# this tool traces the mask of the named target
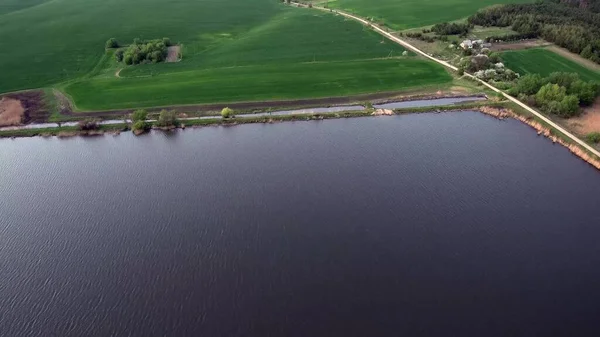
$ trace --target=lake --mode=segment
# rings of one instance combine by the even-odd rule
[[[500,121],[474,112],[458,112],[203,128],[134,137],[131,133],[95,138],[36,138],[0,140],[0,335],[13,337],[64,336],[289,336],[590,336],[600,334],[600,172],[515,120]]]

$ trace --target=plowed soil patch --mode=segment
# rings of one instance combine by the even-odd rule
[[[25,110],[20,101],[15,99],[3,97],[0,101],[0,126],[9,126],[20,125],[24,114]]]

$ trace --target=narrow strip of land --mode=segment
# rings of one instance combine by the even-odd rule
[[[397,37],[375,24],[361,17],[338,10],[333,10],[319,6],[312,6],[312,8],[328,12],[332,12],[357,21],[365,25],[369,26],[378,33],[414,52],[418,54],[442,65],[454,71],[458,71],[458,68],[445,61],[436,58],[424,52],[407,42]],[[574,135],[539,112],[499,89],[484,81],[477,78],[470,74],[465,73],[465,76],[476,80],[495,92],[500,93],[509,100],[513,102],[534,115],[578,144],[591,153],[599,157],[600,157],[600,152],[595,149]],[[301,4],[296,4],[299,6],[305,6]]]

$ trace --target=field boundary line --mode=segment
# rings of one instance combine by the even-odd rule
[[[422,51],[404,40],[397,37],[375,24],[363,18],[346,12],[335,9],[330,9],[313,5],[312,8],[323,11],[338,14],[354,20],[366,25],[387,38],[409,49],[422,56],[446,67],[454,71],[458,71],[458,68],[445,61],[436,58]],[[508,94],[486,82],[477,78],[470,74],[466,73],[463,75],[477,81],[497,93],[501,94],[506,98],[534,115],[578,144],[591,153],[600,158],[600,152],[545,116],[541,113],[525,104],[516,98]],[[308,6],[294,2],[298,7],[303,7],[308,8]]]

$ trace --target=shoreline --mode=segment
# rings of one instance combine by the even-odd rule
[[[567,148],[571,153],[600,171],[600,159],[578,145],[568,141],[569,138],[561,134],[550,126],[544,125],[543,121],[539,121],[533,116],[516,112],[519,106],[511,106],[509,102],[471,102],[453,105],[392,109],[394,110],[371,109],[367,108],[361,111],[345,111],[328,113],[302,114],[249,116],[241,118],[222,119],[217,117],[182,121],[179,125],[170,127],[158,127],[153,125],[150,131],[161,131],[174,132],[188,128],[199,128],[211,126],[231,127],[246,124],[254,124],[258,123],[269,124],[292,121],[309,121],[347,118],[370,117],[423,113],[433,113],[467,111],[474,111],[501,120],[509,118],[514,119],[529,126],[542,136]],[[96,130],[81,131],[75,126],[41,129],[27,129],[0,131],[0,138],[43,137],[52,137],[63,138],[79,136],[86,137],[102,136],[106,134],[115,135],[131,130],[129,124],[123,123],[121,124],[102,125]]]

